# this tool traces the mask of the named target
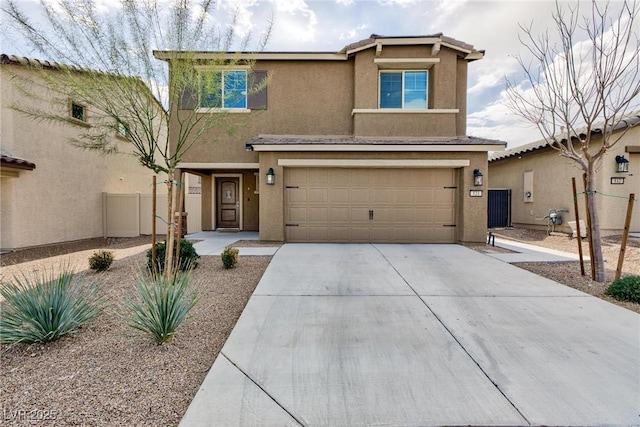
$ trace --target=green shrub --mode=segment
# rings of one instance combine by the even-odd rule
[[[29,278],[25,274],[21,277],[14,276],[13,281],[0,283],[0,296],[4,299],[0,308],[0,343],[45,343],[55,340],[97,317],[104,307],[106,300],[100,293],[96,282],[84,283],[80,280],[74,278],[74,274],[68,268],[64,268],[57,276],[53,271]]]
[[[198,254],[190,241],[183,239],[181,240],[180,255],[180,271],[186,271],[197,267],[200,256]],[[166,242],[167,241],[156,243],[156,256],[158,273],[162,273],[164,269],[164,265],[166,252]],[[150,272],[153,268],[152,263],[152,251],[150,248],[147,252],[147,266]],[[177,245],[177,241],[174,241],[174,256],[175,256]]]
[[[628,276],[614,281],[606,290],[605,294],[621,301],[628,301],[638,303],[640,303],[640,276]]]
[[[100,272],[105,271],[110,267],[114,260],[114,254],[110,251],[105,250],[101,250],[93,253],[89,260],[89,265],[92,270]]]
[[[234,267],[238,260],[239,250],[235,248],[228,246],[222,251],[221,256],[222,262],[225,269],[228,269]]]
[[[177,329],[184,320],[186,316],[197,301],[197,296],[194,292],[189,297],[186,293],[189,281],[189,272],[183,272],[173,275],[169,279],[157,276],[148,279],[140,274],[137,279],[137,290],[135,298],[130,298],[124,303],[126,322],[129,326],[152,336],[157,344],[168,342],[173,338]]]

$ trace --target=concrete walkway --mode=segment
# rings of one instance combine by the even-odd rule
[[[526,262],[556,262],[579,261],[579,256],[576,254],[565,252],[528,244],[507,239],[495,238],[495,246],[513,251],[510,253],[487,253],[487,255],[505,262],[511,263]],[[583,254],[584,262],[589,261],[589,256]],[[588,246],[584,245],[582,249],[588,252]]]
[[[202,256],[216,255],[220,255],[224,248],[240,240],[258,240],[259,236],[258,232],[251,232],[247,231],[233,232],[204,231],[187,235],[185,239],[192,240],[200,240],[193,245],[198,254]],[[239,247],[239,256],[270,256],[276,253],[279,247]]]
[[[302,425],[306,426],[553,425],[636,425],[640,424],[640,315],[458,245],[389,245],[285,244],[276,254],[179,426]]]

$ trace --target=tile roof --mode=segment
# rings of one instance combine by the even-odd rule
[[[371,34],[369,38],[358,41],[350,44],[341,49],[339,53],[344,53],[376,42],[376,40],[393,39],[401,38],[402,39],[425,38],[435,38],[441,41],[466,50],[472,50],[474,49],[473,45],[443,35],[443,33],[435,33],[430,35],[395,36],[384,36],[376,34]]]
[[[409,137],[403,138],[399,137],[391,138],[378,138],[343,136],[310,136],[306,135],[302,136],[288,135],[260,135],[249,140],[247,145],[358,145],[501,145],[506,146],[506,142],[502,141],[469,136],[459,137],[449,137],[413,138]]]
[[[38,68],[60,69],[65,68],[72,70],[79,71],[88,71],[84,69],[76,66],[72,66],[51,61],[25,57],[14,55],[9,55],[4,53],[0,55],[0,64],[6,64],[17,65],[30,66]]]
[[[26,160],[9,156],[0,153],[0,166],[9,168],[14,169],[28,170],[32,170],[36,168],[35,164]]]
[[[525,153],[531,152],[550,147],[550,143],[546,140],[542,139],[537,141],[500,152],[495,152],[489,156],[489,162],[495,161],[511,157],[518,156]],[[640,111],[628,115],[616,123],[616,125],[611,129],[613,133],[640,125]],[[597,135],[602,134],[604,130],[601,125],[593,127],[591,133]],[[576,136],[585,137],[586,127],[582,127],[576,131]],[[560,141],[566,142],[566,138],[564,138]]]

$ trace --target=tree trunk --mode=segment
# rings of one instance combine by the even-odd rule
[[[168,175],[168,221],[165,254],[164,277],[170,278],[173,273],[174,268],[173,267],[173,249],[175,238],[175,204],[176,194],[174,186],[175,178],[173,170],[169,170]]]
[[[159,268],[157,260],[157,250],[156,246],[157,240],[156,221],[157,207],[157,178],[155,174],[153,177],[152,189],[153,187],[152,200],[152,250],[152,264],[151,262],[153,276],[155,279],[158,275]]]
[[[588,169],[586,175],[586,193],[588,209],[591,216],[591,229],[588,231],[592,234],[593,248],[593,258],[591,261],[595,267],[595,280],[600,283],[605,282],[605,274],[604,261],[602,251],[602,245],[600,231],[599,216],[599,212],[597,208],[597,202],[595,193],[595,174],[593,162],[589,162]]]

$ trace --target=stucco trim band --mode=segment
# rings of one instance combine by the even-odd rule
[[[259,163],[197,163],[180,163],[177,168],[186,169],[259,169]]]
[[[430,69],[434,64],[438,64],[440,62],[440,58],[375,58],[374,63],[381,69],[408,68],[408,69],[417,68],[415,67]]]
[[[471,161],[467,159],[431,159],[421,160],[399,159],[371,159],[367,160],[359,159],[278,159],[278,166],[287,167],[333,167],[356,168],[451,168],[468,167]]]
[[[457,114],[461,111],[458,109],[390,109],[387,108],[383,109],[352,109],[352,115],[364,113],[369,114]]]
[[[277,152],[283,152],[287,151],[292,152],[394,152],[478,152],[499,151],[504,150],[504,145],[447,145],[443,144],[425,145],[398,145],[332,144],[257,144],[252,146],[254,151]]]

